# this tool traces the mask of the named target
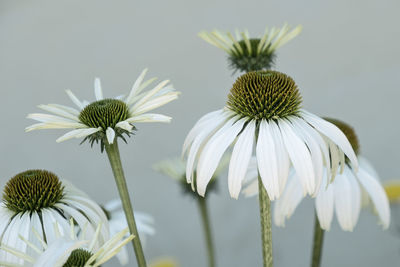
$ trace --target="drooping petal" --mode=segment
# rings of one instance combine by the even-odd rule
[[[198,157],[198,153],[201,149],[204,141],[215,131],[224,123],[229,119],[229,115],[226,113],[221,113],[212,120],[211,119],[209,124],[205,125],[194,139],[191,145],[188,149],[188,155],[186,167],[186,178],[188,183],[192,182],[193,175],[194,171],[194,166],[195,162]]]
[[[312,161],[312,164],[314,168],[315,180],[315,191],[312,195],[312,196],[316,196],[316,194],[320,188],[323,172],[323,158],[319,145],[316,140],[314,140],[313,136],[308,133],[310,132],[306,130],[300,122],[304,120],[299,118],[295,118],[291,120],[292,123],[296,128],[298,135],[306,145],[309,149]],[[311,126],[308,127],[311,128]]]
[[[183,147],[182,150],[182,157],[183,157],[189,146],[193,141],[196,137],[203,129],[205,127],[216,118],[220,117],[222,115],[223,111],[222,109],[218,110],[208,113],[199,119],[193,127],[189,132],[184,141]]]
[[[365,168],[364,162],[360,163],[360,168],[357,174],[358,180],[366,191],[367,191],[370,198],[373,204],[381,222],[384,229],[388,228],[390,223],[390,208],[388,198],[377,177],[373,175],[374,174],[366,170],[370,167]]]
[[[270,200],[274,200],[280,196],[279,178],[278,169],[278,165],[276,152],[274,140],[271,133],[271,128],[269,124],[266,120],[262,120],[259,126],[259,130],[256,148],[257,165],[261,179],[270,199]]]
[[[333,124],[329,122],[324,120],[313,114],[302,109],[302,115],[305,120],[320,132],[322,133],[330,139],[337,145],[340,147],[340,148],[346,155],[350,160],[352,164],[357,172],[358,167],[358,163],[357,158],[351,145],[346,137],[340,129]]]
[[[334,208],[334,189],[333,185],[328,185],[328,179],[324,178],[321,183],[321,187],[316,197],[315,204],[316,211],[319,222],[322,229],[329,231],[331,226],[332,218],[333,220]],[[323,175],[326,175],[325,171]]]
[[[242,182],[245,177],[249,164],[252,153],[256,125],[255,121],[250,121],[246,126],[243,131],[239,136],[232,153],[230,162],[229,166],[228,181],[228,186],[231,197],[237,199],[241,190]]]
[[[225,151],[228,147],[234,140],[242,129],[247,119],[244,118],[237,121],[238,118],[232,118],[220,129],[215,133],[205,145],[203,150],[200,155],[199,160],[197,167],[197,191],[199,195],[204,196],[206,189],[207,185],[216,169],[221,158]]]
[[[290,159],[297,174],[303,186],[303,193],[306,194],[307,193],[311,195],[315,193],[316,187],[314,171],[311,157],[310,152],[307,147],[304,143],[296,134],[294,130],[292,125],[285,121],[281,120],[277,123],[280,127],[285,146],[289,155]]]
[[[274,214],[273,218],[274,222],[277,226],[285,227],[285,218],[290,218],[293,213],[303,198],[304,198],[303,193],[302,186],[299,179],[296,175],[295,172],[291,172],[286,186],[282,194],[279,199],[277,199],[274,205]]]
[[[286,183],[289,173],[290,163],[289,156],[285,147],[279,127],[276,123],[275,121],[271,121],[269,124],[271,128],[271,135],[274,141],[277,159],[279,180],[278,178],[279,186],[279,191],[281,195],[286,185]]]
[[[333,183],[334,188],[335,208],[337,218],[339,223],[341,227],[344,231],[351,231],[353,230],[357,220],[361,204],[361,198],[359,186],[351,172],[347,166],[343,173],[336,176],[335,180]]]

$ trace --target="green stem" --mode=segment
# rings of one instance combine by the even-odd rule
[[[136,256],[137,262],[139,267],[146,267],[146,263],[142,247],[138,233],[134,216],[132,205],[130,199],[125,177],[121,162],[119,150],[117,140],[113,144],[109,144],[106,141],[105,148],[111,165],[115,180],[119,193],[123,208],[129,228],[131,234],[135,236],[132,241],[134,250]]]
[[[207,247],[208,257],[209,263],[209,267],[215,267],[215,256],[211,230],[210,221],[208,213],[207,205],[206,200],[204,197],[198,196],[197,199],[198,199],[198,203],[200,210],[205,235]]]
[[[311,267],[319,267],[321,263],[323,246],[324,231],[320,226],[320,224],[317,215],[315,215],[314,232],[313,250]]]
[[[272,242],[271,216],[270,205],[270,200],[266,191],[263,185],[260,175],[258,176],[259,194],[260,215],[261,221],[261,235],[262,241],[263,263],[263,267],[273,267]]]

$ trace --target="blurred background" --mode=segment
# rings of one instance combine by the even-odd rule
[[[227,93],[238,75],[228,69],[225,53],[196,37],[199,31],[217,28],[223,31],[248,28],[252,36],[261,35],[266,26],[282,26],[285,21],[292,25],[302,24],[304,28],[301,34],[278,51],[276,69],[292,76],[300,88],[306,109],[318,115],[339,118],[354,126],[361,142],[362,154],[373,162],[383,181],[400,177],[398,160],[400,127],[398,123],[400,90],[399,17],[400,2],[395,0],[279,1],[186,1],[182,0],[162,1],[107,1],[101,0],[25,1],[1,0],[0,5],[0,68],[1,116],[0,147],[1,187],[14,175],[27,169],[40,168],[51,170],[62,178],[68,179],[101,204],[118,196],[106,155],[100,153],[99,147],[90,148],[88,144],[79,145],[79,139],[58,144],[54,141],[66,131],[60,130],[37,131],[25,134],[24,128],[34,122],[25,118],[28,113],[39,111],[37,104],[57,103],[71,105],[64,89],[70,89],[81,99],[94,100],[93,81],[96,76],[101,78],[105,96],[111,97],[128,92],[143,68],[149,67],[148,77],[168,78],[182,94],[179,99],[159,109],[158,112],[174,117],[171,124],[137,124],[137,134],[121,147],[122,158],[135,209],[149,213],[154,217],[157,234],[147,240],[145,252],[149,260],[169,255],[178,259],[182,267],[206,267],[206,253],[197,205],[191,198],[182,195],[181,189],[175,182],[151,169],[154,163],[165,158],[180,155],[182,143],[188,131],[203,114],[221,108],[225,103]],[[233,200],[229,197],[225,175],[220,181],[218,194],[211,194],[209,200],[219,266],[261,266],[261,247],[257,198]],[[331,231],[326,234],[322,266],[397,266],[400,258],[400,234],[393,225],[388,231],[383,231],[370,211],[364,210],[353,233],[342,232],[335,219]],[[313,224],[313,201],[303,201],[284,229],[273,228],[274,253],[276,266],[308,266],[310,258]],[[116,259],[106,266],[118,266]],[[398,211],[392,218],[399,221],[400,215]],[[130,266],[137,266],[132,255]]]

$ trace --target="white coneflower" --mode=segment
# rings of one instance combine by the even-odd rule
[[[49,243],[56,239],[56,233],[59,232],[63,234],[68,233],[69,229],[68,221],[72,218],[80,230],[85,229],[87,236],[92,237],[96,230],[97,225],[101,223],[105,226],[98,235],[97,241],[95,245],[97,247],[101,246],[109,237],[108,225],[106,217],[100,206],[85,196],[85,194],[73,186],[69,183],[59,179],[55,174],[44,170],[29,170],[18,174],[9,180],[4,188],[3,201],[0,205],[0,243],[5,246],[12,247],[29,255],[33,252],[24,240],[35,243],[35,239],[31,229],[36,229],[40,237]],[[5,251],[0,251],[0,261],[22,264],[22,260]],[[57,227],[53,226],[57,222]],[[22,238],[18,238],[19,234]]]
[[[251,38],[249,32],[246,30],[240,32],[236,29],[236,39],[229,31],[225,34],[217,30],[210,32],[203,31],[199,33],[200,37],[209,43],[227,52],[229,56],[229,61],[232,68],[246,72],[271,68],[274,62],[275,54],[276,50],[298,35],[302,29],[300,25],[291,30],[287,23],[281,28],[272,27],[271,29],[266,28],[265,32],[260,38]]]
[[[7,261],[0,261],[0,266],[13,267],[26,267],[30,266],[35,267],[95,267],[103,264],[119,253],[119,251],[135,236],[131,235],[125,238],[128,232],[127,228],[108,239],[103,242],[101,248],[94,245],[99,242],[101,229],[102,227],[101,222],[97,227],[95,233],[92,238],[86,238],[84,234],[77,235],[75,232],[75,225],[71,219],[69,229],[64,235],[56,231],[56,238],[51,242],[46,241],[37,233],[38,229],[33,228],[32,233],[36,234],[37,242],[33,243],[20,236],[19,237],[20,241],[26,246],[30,247],[34,252],[32,256],[19,248],[1,244],[0,249],[12,254],[21,259],[24,263],[23,265],[19,264],[14,264]],[[54,225],[55,229],[61,228],[56,222]]]
[[[331,184],[327,184],[328,179],[324,179],[319,192],[316,197],[315,204],[316,213],[319,221],[320,227],[325,230],[330,230],[334,212],[342,229],[346,231],[352,231],[357,223],[362,206],[368,203],[372,203],[382,225],[385,229],[389,226],[390,220],[390,211],[388,198],[381,184],[377,173],[369,162],[364,158],[358,155],[359,168],[357,174],[347,161],[344,166],[344,170],[342,174],[338,174]],[[293,172],[288,181],[287,187],[279,200],[275,203],[274,216],[275,225],[284,226],[285,218],[289,218],[303,198],[301,186],[298,176]],[[327,119],[341,129],[346,135],[357,155],[359,151],[359,145],[357,137],[352,127],[339,120]]]
[[[288,75],[275,71],[257,71],[245,74],[238,78],[231,89],[226,107],[222,109],[207,114],[200,119],[189,133],[183,145],[183,152],[188,154],[186,173],[187,182],[194,182],[194,172],[196,168],[196,177],[195,181],[198,193],[203,196],[206,192],[206,188],[222,156],[230,145],[234,144],[229,166],[228,182],[230,195],[235,199],[239,196],[243,180],[247,171],[254,147],[260,177],[270,199],[273,200],[279,198],[285,187],[291,165],[299,177],[302,185],[303,194],[315,195],[320,186],[324,166],[327,167],[329,177],[334,177],[340,162],[344,165],[345,158],[344,153],[349,158],[355,169],[357,169],[357,158],[350,144],[345,136],[335,125],[312,114],[301,108],[301,96],[295,83]]]
[[[83,138],[88,139],[91,143],[100,141],[103,148],[103,144],[106,138],[111,145],[116,137],[120,137],[125,140],[123,134],[130,135],[134,129],[134,124],[138,122],[170,122],[171,118],[167,116],[159,114],[148,113],[149,111],[159,107],[177,98],[179,94],[170,84],[168,80],[163,81],[149,91],[144,92],[142,91],[156,79],[154,78],[143,82],[147,69],[145,69],[136,80],[130,92],[126,97],[108,98],[104,98],[99,78],[95,79],[94,86],[96,101],[91,103],[84,101],[80,101],[69,89],[66,92],[78,109],[56,104],[40,105],[38,107],[53,114],[45,114],[37,113],[29,114],[28,117],[40,122],[26,128],[27,131],[42,129],[49,129],[72,128],[73,130],[58,138],[57,142],[63,141],[73,138]]]
[[[128,226],[124,212],[122,208],[122,204],[119,199],[115,199],[106,203],[104,206],[105,213],[106,213],[109,224],[109,229],[111,237],[124,229],[128,227]],[[135,212],[134,214],[140,238],[145,245],[146,241],[146,237],[149,235],[155,235],[155,230],[153,226],[154,222],[153,217],[145,213],[141,212]],[[117,257],[121,264],[123,265],[127,264],[129,259],[128,254],[127,248],[123,247],[117,255]]]

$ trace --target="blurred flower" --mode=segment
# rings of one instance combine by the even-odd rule
[[[392,203],[400,203],[400,181],[398,180],[393,180],[384,183],[384,189],[391,204]]]
[[[331,184],[327,183],[328,179],[323,179],[319,192],[316,197],[315,204],[316,212],[321,228],[325,230],[330,230],[334,209],[341,228],[345,231],[352,231],[357,223],[362,206],[372,202],[382,225],[384,229],[388,228],[390,221],[390,211],[388,199],[383,188],[380,183],[377,173],[369,162],[364,158],[358,155],[359,169],[357,173],[346,162],[344,166],[344,170],[342,174],[338,174]],[[302,187],[298,175],[293,171],[289,177],[288,184],[281,197],[275,204],[274,211],[274,223],[279,226],[284,226],[285,218],[289,218],[293,213],[298,205],[304,197],[302,193]],[[359,147],[358,140],[353,129],[348,125],[341,121],[328,119],[341,129],[346,135],[355,151],[359,152]],[[326,176],[326,171],[323,175]]]
[[[198,121],[187,136],[183,146],[183,154],[188,154],[186,173],[187,182],[195,183],[199,194],[204,196],[208,184],[214,173],[223,154],[231,144],[235,143],[229,165],[228,182],[231,197],[238,198],[248,168],[254,145],[258,167],[258,171],[268,195],[271,200],[279,198],[285,187],[291,164],[301,181],[303,194],[315,195],[320,187],[324,166],[327,167],[328,177],[334,177],[340,162],[344,165],[345,158],[344,152],[351,161],[355,169],[357,169],[357,158],[350,144],[344,134],[334,125],[306,111],[301,108],[301,97],[296,84],[290,77],[282,73],[274,71],[258,71],[245,74],[238,78],[230,92],[226,108],[206,114]],[[196,179],[193,173],[196,168]]]
[[[136,80],[128,96],[126,97],[104,98],[99,78],[95,79],[94,85],[96,101],[91,103],[85,101],[81,101],[69,90],[66,91],[71,100],[77,105],[77,109],[56,104],[40,105],[38,107],[55,115],[37,113],[29,114],[28,117],[40,122],[26,128],[27,131],[42,129],[48,129],[71,128],[73,129],[56,140],[60,142],[73,138],[83,138],[90,141],[91,145],[95,142],[101,142],[102,150],[104,147],[104,141],[107,140],[109,144],[113,143],[116,137],[120,137],[126,142],[124,135],[130,136],[135,128],[133,124],[139,122],[170,122],[171,118],[167,116],[159,114],[147,113],[149,111],[159,107],[177,98],[179,93],[170,85],[166,85],[170,82],[167,80],[161,82],[151,90],[144,92],[142,91],[155,80],[155,78],[142,82],[148,69],[145,69]]]
[[[115,235],[120,232],[124,229],[128,227],[125,215],[122,209],[122,204],[119,199],[115,199],[110,201],[104,205],[104,209],[109,223],[109,227],[110,235]],[[134,214],[137,228],[139,233],[140,238],[142,243],[146,243],[147,235],[155,235],[155,229],[153,228],[154,220],[151,216],[145,213],[139,212],[135,212]],[[128,263],[129,258],[127,248],[123,247],[117,255],[117,257],[121,264],[124,265]],[[129,233],[125,236],[127,237]]]
[[[29,170],[18,174],[9,180],[4,188],[3,201],[0,205],[0,243],[5,246],[12,247],[31,256],[34,251],[30,246],[27,246],[27,242],[31,242],[36,245],[38,241],[31,230],[33,228],[37,230],[37,234],[48,243],[53,242],[56,238],[58,232],[65,234],[69,232],[70,228],[68,222],[71,217],[74,221],[79,231],[84,229],[88,237],[92,237],[95,233],[97,224],[101,223],[105,226],[98,235],[95,246],[99,247],[109,238],[108,223],[105,214],[97,204],[91,200],[81,191],[76,188],[65,180],[61,180],[53,173],[43,170]],[[0,251],[0,262],[5,261],[10,263],[23,264],[22,260],[15,256],[5,251]]]
[[[164,258],[166,259],[161,259],[154,262],[150,264],[150,267],[177,267],[179,266],[176,260],[168,258]]]
[[[186,162],[180,158],[169,158],[171,159],[166,159],[159,162],[154,165],[154,169],[159,172],[175,180],[180,184],[181,184],[183,188],[183,192],[191,194],[197,197],[198,195],[193,186],[193,184],[187,184],[185,172],[186,166]],[[209,183],[208,190],[216,190],[217,188],[216,180],[224,170],[229,162],[229,157],[225,155],[221,160],[212,178]]]
[[[302,26],[299,25],[290,31],[290,27],[285,23],[282,28],[276,28],[274,27],[270,29],[266,28],[264,35],[258,38],[251,38],[247,30],[240,32],[236,29],[236,39],[229,31],[225,34],[217,30],[211,32],[201,31],[198,36],[207,42],[227,52],[229,56],[229,61],[232,68],[236,70],[247,72],[271,68],[274,62],[275,55],[275,51],[295,37],[301,32]]]
[[[37,242],[33,243],[29,242],[25,238],[19,237],[21,241],[25,246],[29,246],[35,252],[34,255],[29,255],[19,248],[5,245],[1,245],[0,249],[10,253],[21,259],[25,263],[22,265],[16,264],[12,264],[6,261],[0,263],[3,266],[17,267],[21,266],[46,267],[94,267],[99,266],[107,261],[117,254],[126,244],[134,238],[133,234],[125,238],[128,232],[128,228],[114,235],[100,246],[102,247],[96,248],[95,244],[99,242],[101,228],[101,224],[98,225],[94,235],[91,239],[87,239],[85,234],[77,236],[75,232],[75,225],[71,219],[69,231],[63,235],[57,231],[55,239],[51,242],[46,241],[37,233],[37,229],[33,228],[32,233],[36,234]],[[56,229],[60,229],[57,222],[54,225]]]

